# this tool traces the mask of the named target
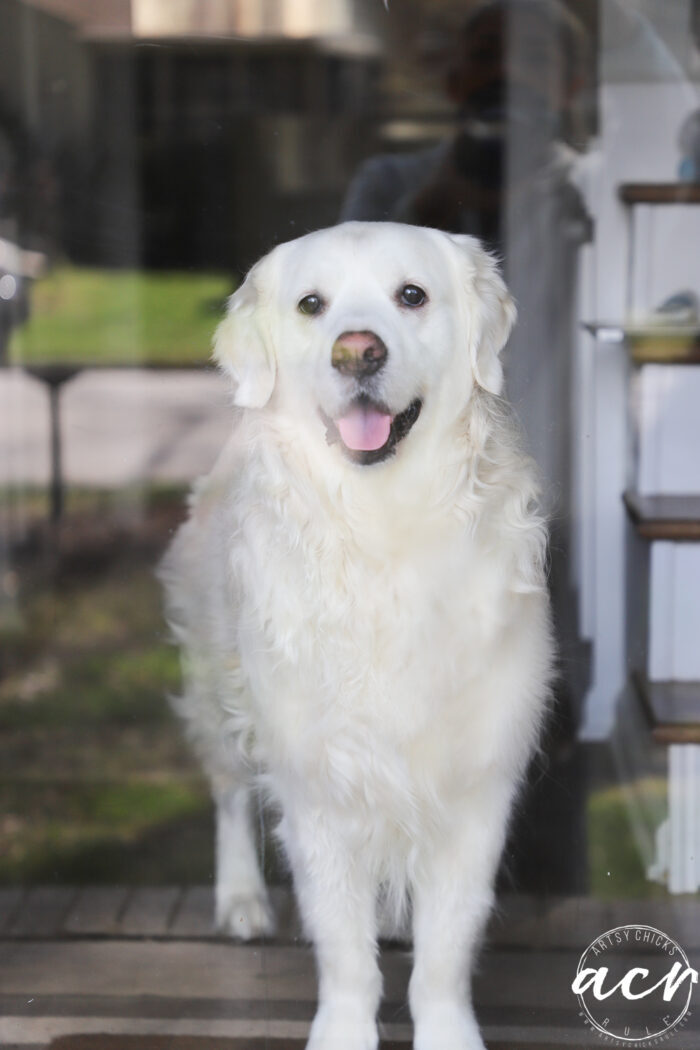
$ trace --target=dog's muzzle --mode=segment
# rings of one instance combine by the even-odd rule
[[[338,443],[345,456],[354,462],[366,465],[381,462],[393,453],[397,445],[410,429],[420,413],[422,402],[417,398],[402,412],[395,414],[382,402],[375,399],[369,392],[372,384],[364,382],[381,371],[388,357],[388,349],[382,339],[372,331],[345,331],[335,341],[332,348],[331,364],[339,373],[356,381],[357,394],[342,414],[332,420],[320,409],[321,417],[326,427],[326,438],[329,445]]]

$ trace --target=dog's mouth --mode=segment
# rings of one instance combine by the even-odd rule
[[[352,461],[364,465],[379,463],[394,453],[398,444],[409,432],[418,418],[422,407],[422,399],[416,398],[400,413],[392,415],[386,406],[371,399],[365,395],[361,395],[351,403],[347,412],[334,420],[319,409],[321,417],[326,427],[326,439],[329,445],[339,443],[344,454]]]

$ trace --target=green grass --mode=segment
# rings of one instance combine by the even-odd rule
[[[634,839],[622,786],[614,785],[591,793],[588,805],[588,838],[590,893],[604,899],[663,897],[667,893],[663,886],[647,880],[640,854]],[[643,795],[646,807],[654,814],[655,823],[659,825],[667,813],[666,796],[666,783],[662,778],[649,778],[636,783],[637,795]]]
[[[0,696],[0,732],[21,729],[83,727],[109,723],[113,725],[152,724],[163,720],[163,696],[177,689],[179,682],[178,654],[170,647],[141,645],[123,653],[116,652],[63,654],[63,659],[45,657],[29,670],[10,677],[2,685]]]
[[[0,884],[51,882],[202,882],[212,877],[213,837],[209,792],[166,699],[180,688],[178,653],[168,642],[154,566],[181,514],[181,492],[143,493],[139,511],[122,519],[116,495],[71,493],[60,554],[28,549],[15,565],[18,587],[15,614],[0,622]],[[22,510],[41,521],[42,507],[29,493]]]
[[[199,781],[152,783],[137,781],[84,783],[72,780],[62,781],[0,784],[0,883],[83,882],[162,883],[190,881],[203,882],[210,878],[213,854],[210,803]]]
[[[207,362],[210,354],[212,336],[233,286],[230,275],[213,273],[161,272],[88,268],[60,265],[33,285],[31,292],[31,309],[28,321],[14,332],[10,344],[10,361],[23,364],[70,363],[92,364],[193,363]]]

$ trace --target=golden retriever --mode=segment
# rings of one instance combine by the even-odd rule
[[[321,990],[307,1050],[373,1050],[378,1042],[376,1016],[382,988],[377,960],[378,898],[398,921],[410,910],[415,955],[409,993],[417,1050],[484,1050],[469,991],[469,969],[493,899],[493,882],[515,793],[537,740],[551,680],[552,645],[544,564],[547,532],[537,506],[536,477],[501,395],[503,375],[499,358],[516,314],[493,259],[470,237],[387,223],[347,223],[280,245],[254,267],[231,302],[215,338],[215,358],[233,380],[234,418],[230,440],[211,474],[196,485],[189,520],[180,530],[163,565],[170,621],[184,652],[185,693],[177,705],[211,781],[217,808],[217,917],[220,925],[243,939],[269,933],[274,922],[257,860],[250,789],[261,784],[281,814],[278,833],[290,863],[301,915],[316,952]]]

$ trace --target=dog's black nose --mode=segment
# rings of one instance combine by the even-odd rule
[[[384,343],[375,333],[367,331],[351,332],[343,332],[336,340],[332,349],[332,366],[343,374],[358,378],[362,378],[376,373],[384,364],[388,355],[387,347]]]

